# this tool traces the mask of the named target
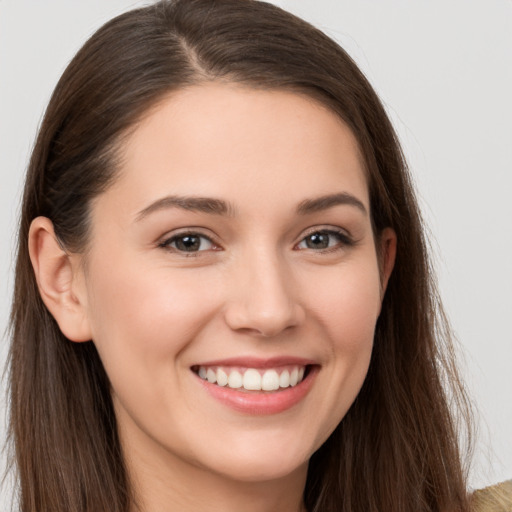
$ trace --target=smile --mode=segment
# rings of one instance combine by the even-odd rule
[[[247,391],[264,391],[269,392],[296,386],[303,380],[306,370],[306,366],[302,365],[293,365],[282,367],[265,369],[218,366],[206,367],[208,366],[200,366],[194,369],[200,378],[218,386]]]
[[[236,358],[200,363],[191,367],[197,381],[207,394],[223,405],[240,413],[252,415],[268,415],[277,414],[292,409],[302,403],[311,389],[321,369],[321,365],[314,361],[292,357],[262,359],[250,358]]]

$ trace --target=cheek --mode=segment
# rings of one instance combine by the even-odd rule
[[[153,418],[156,424],[168,425],[168,418],[173,416],[172,407],[186,387],[184,364],[182,356],[204,326],[215,313],[217,299],[204,283],[205,279],[193,279],[185,272],[174,272],[167,268],[144,268],[136,265],[124,266],[119,260],[116,268],[99,267],[90,280],[91,295],[90,316],[93,327],[93,340],[111,384],[118,417],[123,424],[134,420],[144,430],[145,416]]]
[[[312,302],[311,307],[317,317],[321,319],[321,323],[327,331],[327,336],[331,341],[333,350],[341,350],[356,354],[372,346],[375,325],[380,311],[380,279],[377,265],[373,258],[368,258],[368,261],[354,262],[354,264],[340,267],[335,276],[327,276],[323,284],[316,280],[317,288],[322,284],[323,293],[317,292]]]
[[[101,355],[106,368],[118,362],[140,364],[162,361],[164,356],[177,355],[194,337],[215,313],[217,300],[211,286],[211,280],[201,278],[195,274],[194,278],[186,272],[174,272],[170,269],[162,268],[144,268],[139,265],[118,263],[115,268],[99,265],[90,281],[89,317],[92,325],[93,339]]]
[[[319,417],[325,417],[318,440],[319,445],[329,436],[345,415],[357,396],[366,377],[372,353],[375,326],[380,309],[380,279],[376,262],[372,257],[338,268],[336,274],[316,282],[317,286],[322,285],[323,294],[318,291],[315,297],[313,315],[318,319],[317,324],[323,330],[316,333],[326,341],[325,363],[323,370],[324,399]]]

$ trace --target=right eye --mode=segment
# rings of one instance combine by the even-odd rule
[[[216,247],[212,240],[205,236],[197,233],[181,233],[168,238],[158,245],[163,248],[173,250],[174,252],[191,253],[195,253],[215,249]]]

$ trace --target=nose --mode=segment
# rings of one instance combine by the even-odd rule
[[[245,260],[240,264],[239,269],[232,278],[230,286],[230,291],[225,312],[225,320],[231,329],[262,337],[271,337],[276,336],[286,330],[301,325],[305,317],[305,312],[298,299],[298,287],[289,268],[276,256],[270,256],[261,254]]]

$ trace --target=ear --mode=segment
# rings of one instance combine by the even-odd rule
[[[380,244],[379,250],[380,262],[381,286],[381,301],[383,298],[395,263],[397,242],[397,237],[395,231],[389,227],[383,230],[380,236],[379,244]]]
[[[29,252],[37,283],[42,300],[56,321],[64,335],[70,340],[76,342],[90,341],[91,334],[85,301],[86,296],[82,270],[78,255],[70,255],[62,248],[55,235],[52,222],[47,217],[38,217],[32,221],[29,233]]]

